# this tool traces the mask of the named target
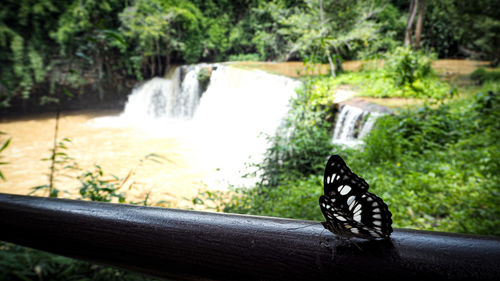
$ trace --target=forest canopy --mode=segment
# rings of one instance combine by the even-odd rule
[[[138,80],[162,75],[173,64],[250,59],[266,61],[291,61],[335,62],[338,67],[342,60],[371,58],[402,45],[411,10],[410,1],[371,0],[367,1],[327,0],[311,1],[289,0],[264,1],[260,0],[190,0],[134,0],[130,1],[108,0],[75,0],[71,1],[51,0],[31,0],[21,1],[5,0],[0,8],[0,107],[10,107],[14,101],[30,100],[39,104],[59,103],[62,98],[72,98],[74,90],[90,84],[103,99],[105,84],[118,85],[126,79]],[[490,60],[494,65],[499,63],[500,2],[496,1],[471,1],[446,0],[442,1],[425,1],[423,26],[418,36],[420,48],[437,53],[440,58],[457,57]]]

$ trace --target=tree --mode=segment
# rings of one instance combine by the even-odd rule
[[[305,56],[317,53],[319,57],[324,58],[330,63],[331,75],[335,77],[337,71],[342,71],[342,65],[341,63],[343,56],[349,55],[355,50],[366,47],[373,41],[378,39],[380,25],[375,21],[375,16],[385,8],[385,1],[344,1],[320,0],[308,2],[308,9],[303,13],[294,15],[287,19],[287,23],[292,26],[295,34],[300,34],[290,51],[295,51],[302,50]]]
[[[22,1],[6,0],[0,6],[0,108],[10,106],[12,99],[19,98],[23,104],[27,101],[37,83],[45,82],[50,73],[51,61],[57,53],[56,43],[50,38],[48,33],[57,28],[57,18],[67,5],[67,1],[41,0],[30,0]]]
[[[134,42],[131,59],[133,61],[136,74],[141,77],[142,72],[148,73],[150,77],[158,75],[161,76],[169,68],[171,59],[173,53],[179,53],[189,63],[196,62],[200,58],[202,46],[201,41],[201,21],[204,17],[199,10],[193,5],[188,2],[164,1],[166,2],[156,1],[137,0],[133,6],[127,8],[120,14],[121,30],[127,39]]]
[[[423,23],[425,8],[425,0],[411,0],[408,21],[406,29],[404,43],[405,47],[408,47],[412,43],[413,25],[415,17],[416,15],[418,17],[416,26],[415,31],[415,40],[413,46],[418,49],[420,46],[420,40],[422,32]]]
[[[122,69],[119,50],[127,45],[118,30],[119,25],[118,14],[124,8],[125,4],[119,0],[74,0],[60,16],[58,20],[58,28],[49,34],[53,39],[58,42],[60,46],[59,50],[61,59],[55,62],[60,72],[63,72],[62,79],[58,83],[64,85],[66,82],[64,78],[70,73],[85,73],[87,80],[96,81],[93,85],[96,89],[101,100],[104,98],[104,92],[103,85],[105,81],[111,81],[112,78],[117,76],[115,69]],[[81,85],[68,85],[76,88]]]

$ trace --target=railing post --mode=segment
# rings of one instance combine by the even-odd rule
[[[265,217],[189,211],[152,207],[0,194],[0,239],[22,245],[72,257],[115,266],[159,276],[186,280],[201,279],[224,280],[380,280],[399,277],[403,280],[421,280],[427,278],[438,278],[442,280],[492,280],[500,278],[500,238],[407,230],[395,230],[389,241],[339,241],[318,222]]]

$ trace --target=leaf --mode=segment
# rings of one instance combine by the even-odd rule
[[[0,153],[1,152],[5,149],[7,148],[10,143],[11,139],[9,138],[2,146],[0,149]]]
[[[63,89],[63,93],[67,96],[71,98],[73,98],[75,95],[68,90],[67,89]]]
[[[128,44],[122,36],[121,34],[113,30],[102,30],[104,34],[107,38],[111,38],[115,40],[115,42],[117,42],[123,46],[123,47],[128,48],[129,45]]]

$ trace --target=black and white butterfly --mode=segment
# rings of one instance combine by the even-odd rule
[[[343,238],[348,238],[355,237],[367,239],[388,238],[392,232],[392,215],[387,206],[382,199],[373,194],[368,192],[369,186],[364,179],[360,178],[350,170],[342,158],[337,155],[332,155],[328,161],[325,169],[324,180],[324,194],[320,197],[319,202],[321,210],[326,219],[326,222],[322,222],[323,226],[335,234]]]

